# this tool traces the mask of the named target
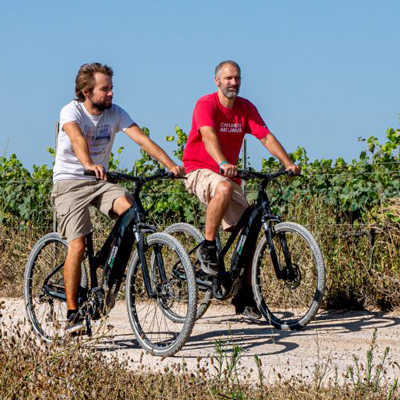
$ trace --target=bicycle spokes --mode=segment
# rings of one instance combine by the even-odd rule
[[[260,243],[255,254],[256,261],[253,273],[253,285],[255,285],[256,295],[262,314],[274,325],[283,329],[298,329],[306,325],[314,316],[321,302],[325,283],[325,270],[321,252],[311,234],[302,226],[292,223],[282,223],[275,226],[276,234],[273,238],[273,254],[270,255],[270,245],[265,237]]]
[[[193,271],[189,259],[181,245],[174,239],[168,235],[160,233],[149,236],[148,245],[144,253],[144,258],[139,258],[137,253],[134,258],[132,266],[129,268],[127,280],[127,299],[130,319],[137,338],[143,347],[152,353],[161,355],[168,354],[174,354],[183,344],[186,340],[194,322],[196,307],[196,290]],[[149,282],[153,295],[149,297],[145,282],[146,277],[143,273],[144,267],[140,264],[144,261],[148,267]]]

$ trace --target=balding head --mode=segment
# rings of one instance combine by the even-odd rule
[[[223,101],[224,96],[228,101],[233,103],[235,99],[239,93],[241,82],[241,75],[240,68],[236,62],[232,61],[223,61],[216,67],[215,82],[218,88],[220,95],[220,101]]]
[[[224,66],[227,64],[231,65],[232,66],[237,69],[237,70],[241,75],[241,71],[240,67],[235,61],[231,60],[226,60],[221,62],[216,66],[215,71],[215,77],[218,77],[223,66]]]

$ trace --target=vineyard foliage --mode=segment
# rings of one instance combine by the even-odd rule
[[[360,153],[359,157],[347,163],[341,157],[336,160],[322,159],[310,161],[304,148],[298,148],[291,156],[294,161],[302,166],[302,177],[283,177],[267,188],[274,210],[285,219],[305,225],[315,237],[323,252],[328,274],[325,307],[371,306],[386,309],[400,306],[400,219],[399,173],[400,161],[400,130],[389,128],[387,132],[385,143],[379,143],[377,138],[360,139],[365,145],[365,150]],[[15,154],[0,157],[0,262],[0,291],[5,295],[17,296],[22,290],[24,265],[34,242],[43,234],[53,230],[53,213],[50,196],[52,186],[51,177],[51,166],[34,166],[32,172],[26,169]],[[161,229],[172,222],[187,221],[203,229],[204,225],[204,208],[195,197],[187,193],[182,180],[166,180],[150,183],[143,189],[142,200],[155,224]],[[124,149],[120,148],[111,156],[109,169],[135,174],[151,174],[161,167],[158,163],[143,152],[131,169],[121,168],[119,158]],[[102,243],[113,222],[95,212],[95,245]],[[166,141],[176,143],[173,155],[181,160],[187,139],[186,133],[176,126],[175,134],[166,137]],[[279,169],[279,164],[273,157],[262,160],[262,170],[267,172]],[[254,197],[256,183],[249,181],[247,187],[249,201]],[[55,150],[49,149],[53,156]]]
[[[388,140],[384,143],[379,143],[377,138],[372,136],[367,139],[360,138],[367,146],[366,150],[362,151],[357,159],[347,162],[340,158],[335,161],[328,159],[319,159],[310,161],[304,148],[299,148],[289,156],[302,167],[302,177],[293,179],[289,178],[280,180],[279,186],[270,187],[270,193],[272,200],[278,200],[275,207],[280,213],[287,214],[294,202],[298,205],[318,198],[324,205],[335,207],[337,212],[337,222],[344,221],[354,223],[360,222],[383,202],[399,195],[400,188],[399,173],[400,159],[399,155],[400,145],[400,130],[389,128],[386,136]],[[54,219],[50,201],[52,168],[46,165],[34,166],[32,172],[27,170],[14,153],[9,156],[0,157],[0,223],[6,226],[31,226],[48,227]],[[199,224],[205,222],[201,208],[196,199],[186,193],[182,181],[162,181],[156,185],[152,184],[145,188],[143,201],[151,210],[154,219],[163,223],[170,221],[184,221]],[[120,147],[110,160],[110,169],[136,174],[151,174],[161,167],[157,162],[142,151],[141,158],[136,161],[132,169],[120,168],[119,156],[124,149]],[[174,135],[165,137],[167,141],[176,143],[176,149],[172,152],[176,158],[181,159],[188,135],[177,126]],[[275,158],[262,159],[262,171],[276,171],[280,166]],[[250,182],[248,187],[251,200],[254,183]],[[143,128],[146,134],[150,134],[148,128]],[[54,156],[54,150],[48,148],[49,152]]]

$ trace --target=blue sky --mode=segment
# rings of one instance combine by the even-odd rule
[[[173,145],[167,144],[163,137],[174,133],[175,124],[189,132],[193,107],[200,96],[215,91],[213,72],[215,65],[223,59],[235,59],[241,66],[243,75],[241,94],[255,104],[269,127],[289,152],[300,146],[305,147],[311,159],[343,157],[347,160],[356,157],[364,147],[356,138],[373,135],[384,141],[387,127],[398,127],[400,107],[399,1],[343,0],[329,1],[313,0],[193,1],[186,0],[152,1],[121,1],[83,0],[30,2],[17,0],[10,1],[0,0],[0,67],[2,82],[0,101],[0,155],[15,153],[29,169],[34,164],[51,164],[52,158],[46,151],[46,146],[54,146],[54,125],[58,118],[60,109],[74,97],[74,81],[79,65],[97,60],[114,68],[115,103],[126,109],[138,124],[150,128],[152,138],[171,152]],[[123,163],[129,168],[140,154],[136,145],[119,133],[115,146],[124,146]],[[252,165],[257,167],[267,154],[258,141],[251,138],[249,144]]]

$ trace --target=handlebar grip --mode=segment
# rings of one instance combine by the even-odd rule
[[[172,172],[167,172],[167,174],[165,176],[166,179],[171,179],[173,180],[177,179],[181,179],[185,180],[188,179],[184,176],[174,176],[176,175]]]
[[[174,173],[169,171],[163,170],[162,170],[157,173],[149,177],[143,177],[144,181],[147,182],[159,179],[171,179],[175,178],[175,177]]]
[[[175,177],[174,173],[169,171],[168,171],[165,176],[167,179],[174,179]]]
[[[159,177],[159,178],[164,179],[173,179],[171,180],[177,179],[181,179],[185,180],[188,179],[184,176],[176,176],[173,172],[169,171],[164,171]]]
[[[95,172],[91,170],[86,170],[85,168],[84,173],[84,175],[89,176],[95,176]]]
[[[283,175],[289,175],[291,171],[286,171],[285,169],[281,169],[279,170],[275,173],[270,174],[271,178],[273,178],[273,179]]]

